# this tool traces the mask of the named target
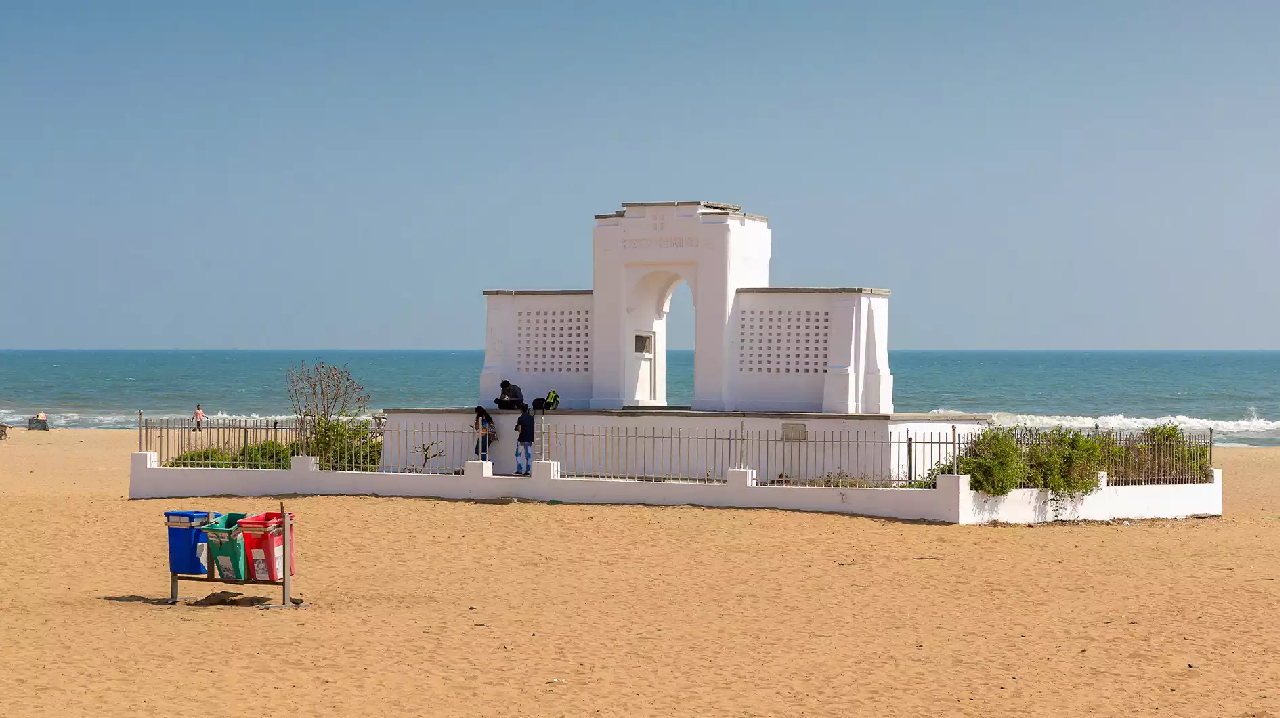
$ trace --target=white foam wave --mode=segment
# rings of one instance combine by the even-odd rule
[[[138,419],[137,413],[101,413],[59,412],[50,410],[48,413],[49,423],[52,428],[88,428],[119,429],[136,428]],[[231,414],[220,412],[207,415],[209,419],[219,421],[282,421],[294,419],[292,414]],[[12,426],[25,427],[28,419],[36,414],[36,411],[20,411],[0,409],[0,422]],[[144,414],[145,419],[158,420],[182,420],[191,418],[191,413],[168,413],[158,412]]]
[[[1194,432],[1206,432],[1210,430],[1225,435],[1248,435],[1260,437],[1280,437],[1280,421],[1268,421],[1255,415],[1238,420],[1215,420],[1181,415],[1152,418],[1142,417],[1128,417],[1122,414],[1095,417],[1079,416],[1049,416],[1022,414],[996,413],[993,418],[996,423],[1002,425],[1022,425],[1036,427],[1064,426],[1069,428],[1086,429],[1098,428],[1106,430],[1140,430],[1163,424],[1174,424],[1185,431]]]
[[[997,412],[993,414],[994,423],[1006,426],[1019,425],[1044,428],[1062,426],[1070,428],[1131,431],[1172,423],[1189,432],[1206,432],[1212,429],[1219,438],[1219,446],[1246,440],[1280,443],[1280,421],[1265,419],[1252,410],[1245,417],[1235,420],[1215,420],[1182,415],[1155,417],[1132,417],[1121,414],[1100,416],[1044,415]],[[50,426],[57,428],[101,428],[124,429],[137,427],[137,412],[120,413],[60,412],[49,410]],[[207,415],[214,421],[283,421],[293,419],[292,414],[252,413],[239,414],[220,412]],[[25,428],[27,419],[38,410],[20,409],[0,409],[0,423]],[[143,415],[148,419],[182,420],[191,418],[189,412],[149,412]],[[970,413],[941,408],[929,412],[940,415]]]
[[[1280,421],[1269,420],[1259,416],[1255,409],[1251,408],[1243,418],[1236,420],[1219,420],[1179,415],[1169,415],[1158,417],[1132,417],[1121,414],[1097,416],[1045,415],[996,412],[992,414],[994,423],[1003,426],[1027,426],[1039,428],[1064,427],[1076,429],[1095,429],[1126,431],[1136,431],[1159,425],[1175,424],[1186,432],[1208,432],[1211,428],[1218,436],[1257,439],[1280,439]],[[941,408],[929,412],[941,415],[970,413]]]

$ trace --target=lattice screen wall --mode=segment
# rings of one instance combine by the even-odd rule
[[[739,373],[782,375],[825,374],[827,370],[831,315],[826,297],[816,296],[757,295],[739,304],[758,308],[740,308],[737,320],[738,347],[737,368]]]
[[[518,374],[588,374],[591,368],[590,338],[591,334],[591,296],[581,297],[517,297],[516,320],[516,335],[513,339],[516,369]]]

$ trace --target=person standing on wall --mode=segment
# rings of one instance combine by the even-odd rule
[[[477,439],[475,447],[475,452],[481,461],[488,461],[488,450],[491,438],[496,438],[496,425],[491,415],[481,406],[476,406],[474,427],[477,434]]]
[[[516,476],[530,476],[532,468],[532,445],[534,441],[535,431],[534,419],[527,404],[520,404],[521,415],[516,419],[515,430],[518,434],[515,454],[516,458]]]
[[[524,402],[522,391],[519,386],[514,384],[507,380],[502,380],[500,385],[501,389],[501,394],[499,398],[494,401],[498,409],[515,409],[520,407]]]
[[[201,405],[198,403],[192,417],[196,425],[192,429],[193,432],[202,432],[202,422],[205,418],[205,414],[202,410]]]

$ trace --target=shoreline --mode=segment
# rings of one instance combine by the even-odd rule
[[[1214,445],[1214,450],[1256,449],[1280,449],[1280,439],[1275,440],[1275,443],[1259,444],[1247,444],[1230,441],[1225,441],[1215,438]],[[50,427],[50,432],[132,432],[136,434],[139,429],[135,427]],[[9,424],[9,434],[12,438],[13,434],[29,432],[24,426]],[[440,412],[447,411],[442,409],[433,409],[427,411]],[[33,430],[31,433],[40,433]],[[493,413],[499,413],[495,409]]]

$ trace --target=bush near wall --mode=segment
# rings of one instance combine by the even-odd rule
[[[1139,432],[1123,434],[1115,433],[1103,434],[1107,439],[1105,459],[1109,485],[1115,486],[1153,484],[1212,483],[1211,435],[1193,435],[1185,433],[1175,425],[1165,423]]]
[[[314,423],[307,426],[302,439],[285,444],[271,440],[238,448],[215,446],[184,452],[164,464],[169,467],[239,468],[261,469],[289,469],[292,456],[311,456],[317,458],[320,469],[328,471],[377,471],[380,463],[382,446],[381,438],[372,432],[368,421],[332,421]]]
[[[350,421],[346,420],[317,420],[308,424],[303,438],[302,455],[316,457],[321,470],[342,471],[377,471],[381,459],[382,439],[371,430],[371,422],[367,420]]]
[[[258,444],[247,445],[237,450],[218,446],[204,448],[182,453],[164,465],[170,467],[241,468],[266,469],[287,469],[290,465],[290,458],[293,454],[291,448],[296,442],[286,445],[279,442],[269,440]]]
[[[1045,430],[1026,427],[989,427],[968,439],[961,447],[959,460],[942,462],[934,469],[934,473],[951,472],[970,475],[970,488],[994,496],[1002,496],[1017,488],[1048,490],[1058,499],[1077,498],[1095,491],[1099,485],[1098,472],[1107,472],[1109,485],[1199,483],[1212,481],[1209,441],[1204,438],[1187,435],[1177,425],[1161,425],[1133,433],[1083,431],[1059,427]]]

